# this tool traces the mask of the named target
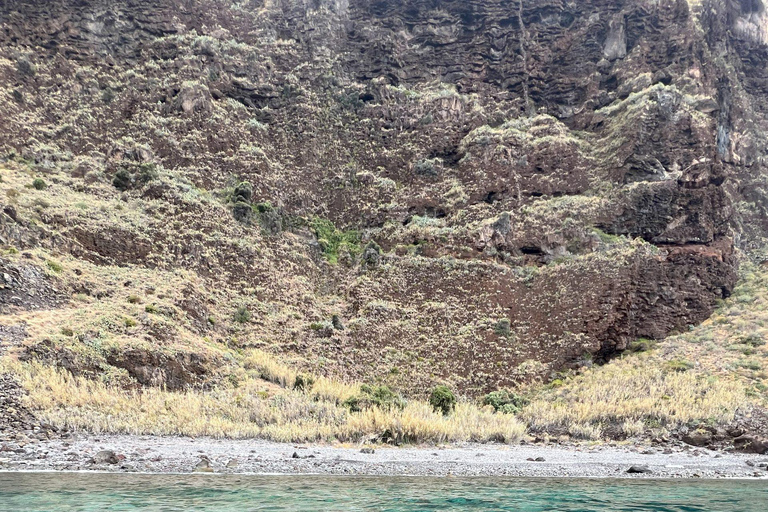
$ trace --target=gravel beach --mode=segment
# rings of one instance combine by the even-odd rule
[[[47,440],[21,439],[0,445],[0,471],[88,471],[166,473],[281,474],[459,476],[682,478],[768,478],[768,456],[726,453],[686,447],[554,445],[528,444],[511,446],[468,444],[433,447],[387,447],[284,444],[257,440],[225,440],[176,437],[74,435],[68,439]]]

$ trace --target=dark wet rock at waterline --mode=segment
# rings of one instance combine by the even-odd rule
[[[633,474],[649,474],[654,472],[651,469],[646,466],[637,465],[635,466],[631,466],[626,472],[626,473]]]

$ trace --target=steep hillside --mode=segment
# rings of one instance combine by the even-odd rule
[[[306,374],[386,386],[422,399],[435,384],[446,383],[466,397],[544,380],[617,356],[639,338],[660,339],[703,322],[735,288],[739,254],[760,261],[768,234],[766,170],[768,119],[768,15],[763,1],[618,0],[326,1],[131,0],[123,2],[10,0],[0,5],[0,206],[0,304],[2,345],[12,359],[50,366],[122,389],[214,390],[238,381],[249,353],[271,353]]]

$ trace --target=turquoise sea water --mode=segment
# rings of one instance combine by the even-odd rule
[[[447,478],[282,476],[168,475],[87,474],[83,473],[0,473],[0,512],[75,511],[215,511],[219,512],[272,511],[514,511],[518,512],[547,511],[587,512],[598,511],[659,511],[768,512],[768,481],[694,481],[570,479]]]

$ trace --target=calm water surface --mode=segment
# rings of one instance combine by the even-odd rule
[[[589,512],[596,511],[665,511],[768,512],[768,481],[649,481],[560,479],[351,477],[180,475],[117,475],[72,473],[0,473],[0,512],[75,511],[277,511],[514,511],[518,512],[543,511]]]

